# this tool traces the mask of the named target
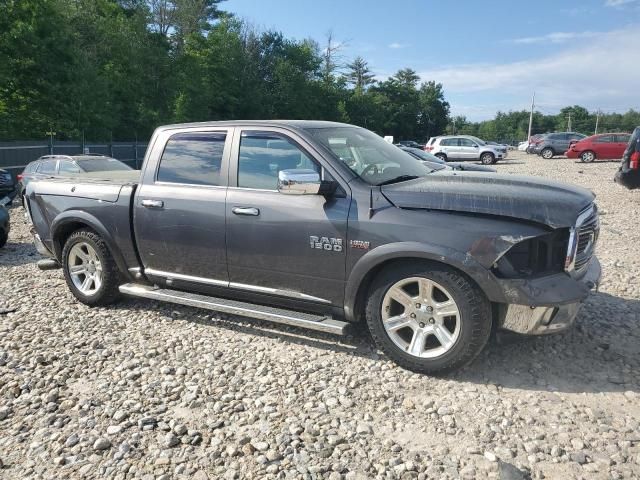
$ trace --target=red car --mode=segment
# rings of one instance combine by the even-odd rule
[[[627,133],[607,133],[590,136],[570,145],[568,151],[564,154],[569,158],[579,158],[583,162],[590,163],[597,159],[620,159],[630,139],[631,135]]]

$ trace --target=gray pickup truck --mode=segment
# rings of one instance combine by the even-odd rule
[[[239,121],[174,125],[158,128],[152,137],[141,171],[37,180],[28,184],[26,205],[39,253],[52,257],[62,266],[67,284],[76,298],[87,305],[103,305],[115,301],[121,294],[182,304],[340,334],[344,334],[350,322],[366,322],[376,345],[402,367],[425,373],[451,371],[471,361],[485,346],[493,330],[500,329],[533,336],[561,331],[573,323],[581,304],[600,280],[600,264],[593,254],[600,227],[593,193],[581,188],[531,177],[431,169],[370,131],[350,125],[315,121]]]

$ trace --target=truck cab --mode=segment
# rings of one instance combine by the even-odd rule
[[[576,318],[580,305],[599,280],[600,268],[594,251],[600,225],[592,193],[574,186],[527,177],[508,176],[487,172],[434,171],[372,132],[351,125],[315,121],[241,121],[172,125],[158,128],[151,141],[138,180],[106,175],[32,181],[28,186],[27,205],[39,251],[59,261],[71,292],[85,304],[99,306],[115,301],[121,294],[172,302],[340,334],[347,332],[350,323],[365,321],[377,346],[401,366],[424,373],[451,371],[471,361],[484,347],[492,330],[503,329],[526,335],[553,333],[568,328]]]

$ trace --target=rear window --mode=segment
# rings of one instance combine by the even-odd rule
[[[221,171],[222,159],[226,137],[226,133],[211,132],[213,133],[189,133],[172,135],[169,140],[162,155],[156,181],[194,185],[217,186],[221,185]]]

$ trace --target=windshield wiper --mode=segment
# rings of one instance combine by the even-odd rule
[[[406,175],[401,175],[382,182],[377,184],[377,186],[379,186],[391,184],[415,179],[420,178],[419,176],[415,175],[408,175],[404,174]]]

